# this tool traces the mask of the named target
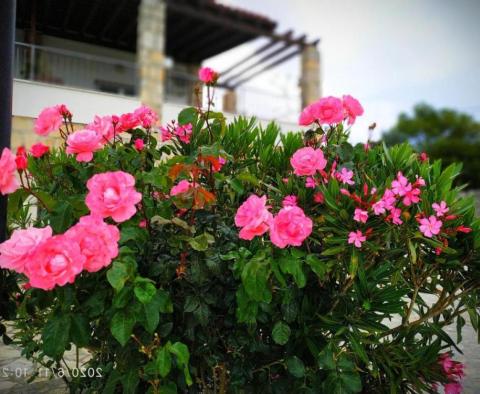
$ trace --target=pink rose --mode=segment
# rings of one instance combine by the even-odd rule
[[[34,129],[37,134],[43,136],[47,136],[50,132],[58,130],[62,124],[63,120],[63,116],[61,110],[61,106],[57,105],[58,106],[48,107],[42,110],[37,119],[35,120]]]
[[[321,99],[312,105],[311,111],[316,120],[318,120],[320,124],[324,124],[333,125],[342,122],[344,115],[343,105],[341,99],[334,97],[330,96]]]
[[[31,259],[31,255],[35,248],[52,236],[52,230],[50,226],[43,228],[36,228],[32,227],[27,229],[18,229],[14,231],[10,239],[0,244],[0,267],[13,270],[19,273],[23,273],[25,265]]]
[[[242,227],[239,236],[242,239],[247,240],[251,240],[256,236],[262,235],[268,230],[270,221],[272,220],[272,214],[268,211],[268,207],[266,205],[267,197],[265,196],[259,197],[255,195],[251,195],[238,209],[235,216],[235,223],[237,227]]]
[[[62,286],[68,283],[73,283],[77,275],[82,271],[85,260],[85,256],[81,252],[79,244],[70,238],[64,235],[57,235],[47,239],[36,248],[33,253],[31,258],[25,263],[25,273],[29,279],[30,286],[47,290],[51,290],[57,285]]]
[[[134,144],[135,149],[138,151],[142,151],[144,149],[145,145],[143,140],[139,138],[137,139],[135,139]]]
[[[125,132],[125,131],[133,129],[139,124],[139,120],[135,114],[133,113],[126,113],[121,115],[118,123],[116,127],[116,131],[119,133]]]
[[[356,248],[361,248],[362,244],[362,243],[366,241],[366,238],[360,230],[355,231],[357,232],[350,232],[349,234],[348,243],[350,244],[354,244]]]
[[[118,255],[118,242],[120,238],[120,233],[117,227],[106,223],[99,217],[90,215],[82,217],[78,223],[67,231],[64,235],[70,238],[80,246],[80,250],[85,258],[83,268],[90,272],[96,272],[105,267],[111,264],[112,260]]]
[[[3,195],[9,194],[15,192],[20,186],[20,185],[16,177],[16,172],[17,168],[16,163],[16,157],[8,148],[4,148],[0,157],[0,193]]]
[[[123,222],[129,219],[136,213],[136,209],[135,205],[141,201],[142,195],[135,190],[135,178],[130,174],[120,171],[114,172],[107,172],[95,175],[87,181],[87,187],[89,191],[86,197],[86,203],[92,214],[101,216],[103,218],[110,217],[118,223]]]
[[[90,162],[93,158],[93,152],[102,149],[101,138],[94,130],[84,129],[75,132],[69,135],[67,139],[67,144],[66,153],[71,154],[76,154],[76,160],[79,162]]]
[[[345,117],[348,121],[348,124],[351,125],[355,122],[357,116],[359,116],[363,115],[364,111],[362,106],[361,105],[358,100],[349,95],[344,95],[343,98],[343,106]]]
[[[299,120],[299,125],[305,126],[309,126],[311,124],[315,121],[315,117],[312,113],[312,105],[308,105],[308,106],[304,108],[300,115]]]
[[[173,196],[183,193],[187,192],[189,189],[193,187],[193,184],[190,182],[186,180],[182,180],[175,186],[173,186],[170,192],[170,195]]]
[[[312,233],[313,223],[311,219],[305,215],[303,210],[297,206],[288,206],[281,209],[273,219],[270,226],[270,238],[273,244],[280,248],[284,248],[289,245],[296,246],[301,246],[302,242]]]
[[[433,215],[428,218],[424,218],[420,219],[419,223],[420,223],[419,229],[426,237],[430,238],[434,235],[435,235],[439,234],[442,226],[442,221],[439,220],[434,216]]]
[[[30,148],[30,152],[34,158],[40,158],[44,155],[49,152],[49,147],[41,143],[39,143],[32,145],[32,147]]]
[[[27,169],[28,163],[28,159],[27,157],[25,148],[22,146],[17,148],[16,158],[15,159],[17,170],[21,171]]]
[[[179,125],[176,127],[174,132],[176,136],[177,136],[179,140],[187,144],[191,141],[190,140],[192,132],[192,125],[193,124],[189,123],[185,125]]]
[[[105,116],[101,117],[97,115],[94,117],[94,121],[86,126],[86,129],[95,131],[99,137],[99,141],[103,144],[113,139],[115,135],[115,129],[113,123],[112,116]]]
[[[304,175],[309,176],[313,175],[318,171],[322,170],[326,167],[327,161],[325,160],[323,152],[319,149],[315,149],[311,147],[305,147],[297,150],[293,155],[290,160],[291,165],[294,169],[294,173],[299,176],[303,176]]]
[[[198,76],[199,79],[206,84],[209,85],[216,83],[217,80],[219,76],[220,75],[211,68],[207,67],[203,67],[199,69]]]
[[[463,389],[461,383],[457,382],[451,382],[444,385],[444,393],[447,394],[461,394]]]
[[[137,119],[139,124],[140,124],[145,128],[147,129],[153,127],[158,121],[158,116],[156,112],[151,108],[145,105],[142,105],[133,112],[134,115]]]

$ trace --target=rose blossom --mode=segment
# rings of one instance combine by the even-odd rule
[[[76,277],[82,270],[86,258],[81,252],[79,244],[70,238],[64,235],[57,235],[47,239],[36,248],[31,256],[25,264],[25,273],[29,279],[30,286],[47,290],[51,290],[57,285],[62,286],[68,283],[73,283]]]
[[[98,150],[102,148],[101,141],[101,136],[98,135],[96,131],[87,129],[83,129],[75,132],[69,135],[67,139],[67,144],[66,153],[71,154],[76,154],[76,160],[79,162],[90,162],[93,158],[93,152]]]
[[[351,232],[349,233],[348,242],[350,244],[354,244],[356,248],[361,248],[362,244],[362,243],[366,241],[366,238],[360,230],[356,230],[355,232]]]
[[[69,237],[80,246],[81,253],[85,258],[83,268],[90,272],[95,272],[109,265],[114,258],[118,256],[118,242],[120,238],[120,233],[117,227],[106,223],[99,217],[88,215],[80,218],[79,222],[65,233],[65,236]]]
[[[158,116],[156,112],[151,108],[145,105],[142,105],[133,112],[134,115],[137,119],[138,123],[142,125],[143,127],[147,129],[153,127],[158,121]]]
[[[317,203],[321,204],[324,203],[324,196],[322,192],[318,192],[314,194],[314,202]]]
[[[366,223],[368,219],[368,213],[367,211],[356,208],[354,212],[354,220],[358,222]]]
[[[323,152],[319,149],[315,149],[311,147],[305,147],[297,150],[291,157],[290,162],[294,170],[295,175],[301,176],[305,175],[308,176],[314,175],[317,171],[322,170],[326,167],[327,161],[325,160]]]
[[[16,157],[15,159],[17,170],[21,171],[26,169],[28,165],[28,161],[25,148],[22,146],[17,148]]]
[[[447,394],[461,394],[463,389],[462,385],[458,382],[451,382],[444,385],[444,393]]]
[[[312,113],[312,105],[308,105],[308,106],[304,108],[300,115],[298,123],[303,126],[307,126],[311,124],[315,121],[315,118]]]
[[[139,121],[136,116],[132,113],[126,113],[121,115],[118,123],[116,127],[116,131],[119,133],[125,132],[125,131],[133,129],[138,125]]]
[[[219,76],[219,74],[211,68],[209,67],[203,67],[199,69],[198,76],[199,79],[206,84],[209,85],[216,83],[217,80]]]
[[[9,194],[15,192],[20,186],[18,181],[16,177],[16,172],[17,168],[16,163],[16,158],[14,154],[8,148],[4,148],[0,157],[0,193],[3,195]]]
[[[144,149],[145,145],[143,140],[139,138],[136,138],[134,142],[134,146],[137,151],[142,151]]]
[[[40,158],[44,155],[49,152],[49,147],[41,143],[39,143],[32,145],[32,147],[30,148],[30,152],[34,158]]]
[[[428,218],[424,218],[420,219],[419,223],[420,223],[419,229],[425,236],[430,238],[434,235],[440,234],[440,230],[442,226],[442,221],[439,220],[434,216],[433,215]]]
[[[52,236],[52,230],[50,226],[43,228],[36,228],[32,227],[27,229],[18,229],[14,231],[10,239],[0,244],[0,267],[13,270],[19,273],[23,273],[24,271],[25,263],[31,259],[31,254],[37,246]]]
[[[35,121],[34,128],[36,134],[43,136],[47,136],[50,132],[58,130],[62,124],[63,118],[61,111],[61,106],[57,105],[58,106],[48,107],[42,110],[38,117]]]
[[[129,219],[136,213],[136,209],[135,205],[141,201],[142,195],[135,190],[135,178],[131,175],[122,171],[117,171],[113,172],[108,172],[97,174],[90,178],[87,183],[88,193],[85,201],[92,214],[98,215],[104,218],[111,216],[114,221],[118,222],[123,222]]]
[[[86,126],[86,129],[95,131],[99,137],[99,141],[103,144],[113,139],[115,135],[115,130],[112,119],[112,116],[105,116],[101,117],[97,115],[94,117],[94,121]]]
[[[311,234],[313,226],[312,220],[304,214],[304,212],[299,206],[288,206],[281,209],[273,219],[270,226],[270,238],[273,244],[280,248],[284,248],[289,245],[294,246],[301,246],[302,242]]]
[[[268,207],[266,205],[267,197],[265,196],[260,197],[252,194],[238,209],[235,216],[235,225],[242,228],[239,234],[239,238],[246,240],[252,240],[255,236],[259,236],[265,233],[269,228],[269,224],[272,220],[272,214],[268,211]]]
[[[439,217],[444,216],[449,210],[449,209],[445,201],[441,201],[438,205],[438,203],[433,203],[432,206],[436,213],[436,216]]]
[[[321,99],[314,103],[312,105],[310,110],[316,120],[318,120],[320,124],[326,124],[331,125],[341,123],[344,117],[344,111],[341,99],[335,97],[329,96]]]
[[[354,175],[353,171],[346,169],[348,168],[343,167],[340,172],[336,172],[336,178],[344,184],[352,185],[355,183],[352,179]]]
[[[351,125],[355,122],[357,116],[359,116],[363,115],[364,111],[362,106],[361,105],[358,100],[349,95],[344,95],[343,98],[343,103],[342,101],[345,117],[348,121],[348,124]]]
[[[283,207],[290,206],[297,206],[298,200],[297,196],[293,195],[288,195],[283,199],[282,204]]]
[[[193,187],[193,184],[190,182],[186,180],[182,180],[175,186],[173,186],[170,192],[170,195],[173,196],[183,193],[187,192],[189,189]]]

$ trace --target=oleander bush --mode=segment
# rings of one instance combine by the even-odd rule
[[[363,111],[357,100],[345,95],[343,99],[328,97],[304,109],[299,122],[310,127],[307,131],[282,134],[274,123],[262,128],[254,119],[238,118],[230,123],[208,103],[208,108],[184,108],[177,120],[156,130],[157,115],[146,106],[122,116],[98,117],[81,131],[73,129],[71,112],[63,105],[45,109],[36,121],[35,130],[41,135],[59,131],[62,143],[57,150],[37,144],[28,152],[21,148],[16,156],[6,149],[2,154],[1,192],[9,195],[10,240],[0,245],[0,266],[16,272],[21,291],[17,296],[14,340],[25,356],[50,369],[66,381],[71,392],[180,393],[435,393],[442,384],[449,393],[461,392],[462,364],[451,360],[467,316],[477,331],[478,321],[480,222],[475,216],[473,199],[460,197],[461,186],[454,184],[462,166],[453,164],[443,169],[441,163],[416,154],[407,143],[387,149],[383,144],[353,146],[348,143],[349,127]],[[90,357],[86,365],[66,366],[65,351],[88,350]],[[456,323],[457,337],[452,339],[443,329]],[[101,371],[93,377],[77,372],[83,368]],[[206,80],[210,96],[216,79]]]

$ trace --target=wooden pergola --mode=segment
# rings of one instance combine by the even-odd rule
[[[305,35],[297,36],[291,31],[281,34],[275,32],[276,22],[264,16],[239,9],[222,5],[213,0],[163,0],[166,4],[166,55],[180,63],[199,64],[204,60],[257,38],[264,37],[268,39],[268,43],[257,49],[246,58],[221,72],[222,77],[218,84],[233,89],[260,74],[300,54],[305,45],[316,45],[318,40],[308,42]],[[37,33],[49,35],[136,53],[137,37],[137,22],[140,0],[17,0],[17,19],[16,26],[26,32],[26,42],[35,43]],[[247,67],[240,67],[247,61],[251,61],[251,65]]]

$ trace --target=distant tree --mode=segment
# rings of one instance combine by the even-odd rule
[[[424,151],[433,159],[441,158],[446,165],[455,162],[463,162],[464,168],[461,181],[468,183],[470,188],[480,188],[480,123],[476,121],[469,115],[449,109],[442,109],[438,110],[426,104],[419,104],[414,107],[413,115],[402,113],[399,117],[396,125],[382,136],[387,145],[392,145],[403,142],[408,141],[414,145],[418,151]]]

